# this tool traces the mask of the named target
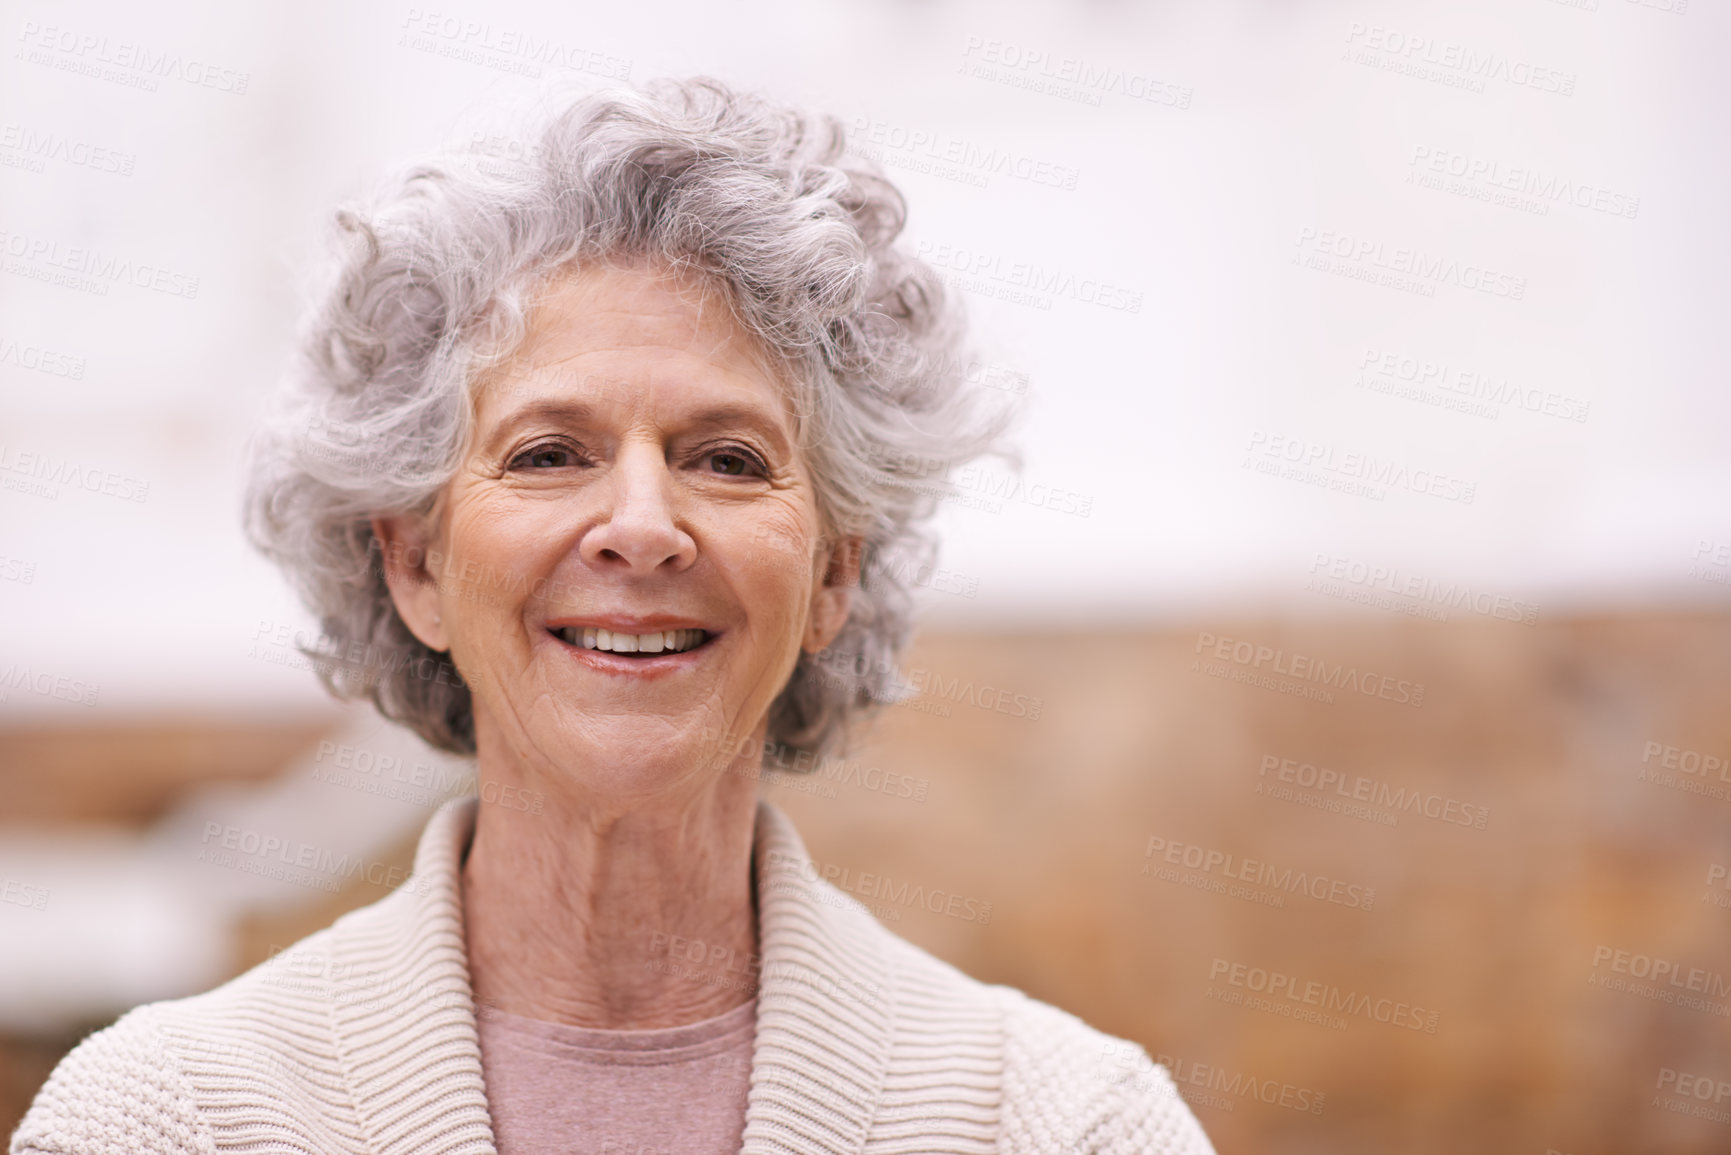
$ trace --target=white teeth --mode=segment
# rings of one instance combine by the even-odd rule
[[[584,648],[620,653],[647,653],[680,652],[693,648],[703,640],[704,632],[699,629],[685,629],[661,631],[638,635],[627,634],[594,627],[566,627],[558,632],[569,643]]]

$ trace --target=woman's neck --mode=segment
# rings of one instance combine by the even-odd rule
[[[482,793],[474,835],[462,869],[462,891],[472,987],[478,1004],[546,1021],[603,1029],[652,1029],[700,1021],[739,1006],[755,995],[758,933],[752,878],[752,848],[756,805],[755,774],[720,771],[671,795],[620,805],[563,791],[529,795],[540,808],[517,809],[522,783],[509,766],[488,768],[483,748]]]

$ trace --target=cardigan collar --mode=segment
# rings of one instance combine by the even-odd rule
[[[421,837],[411,878],[386,900],[340,918],[332,931],[333,1014],[339,1049],[357,1100],[360,1125],[372,1150],[398,1155],[431,1152],[495,1155],[466,956],[459,866],[473,833],[478,803],[473,797],[449,801],[432,818]],[[794,825],[776,808],[760,799],[755,819],[753,856],[760,938],[757,1022],[742,1155],[828,1155],[861,1151],[881,1096],[889,1062],[894,1012],[894,970],[884,931],[854,901],[818,879]],[[405,1067],[403,1054],[418,1056]]]

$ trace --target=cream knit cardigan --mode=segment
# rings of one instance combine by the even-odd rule
[[[139,1007],[76,1047],[57,1067],[11,1140],[11,1151],[81,1153],[459,1153],[495,1153],[466,961],[458,869],[474,825],[476,802],[451,801],[428,822],[410,879],[390,894],[210,993]],[[1081,1153],[1213,1155],[1209,1143],[1168,1078],[1142,1051],[1008,987],[983,985],[891,934],[843,892],[790,865],[810,861],[791,822],[769,803],[760,803],[755,831],[761,964],[757,1027],[742,1152],[747,1154]]]

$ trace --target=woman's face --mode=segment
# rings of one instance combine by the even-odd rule
[[[717,747],[761,733],[769,706],[787,680],[801,650],[820,651],[841,630],[857,565],[854,547],[825,547],[815,496],[781,386],[722,303],[656,266],[596,267],[555,282],[532,314],[526,341],[513,360],[477,383],[475,428],[466,459],[443,494],[428,537],[402,518],[375,521],[390,558],[406,543],[429,548],[427,576],[392,574],[392,593],[410,628],[433,649],[447,650],[471,690],[482,759],[502,753],[545,782],[625,798],[665,791],[718,772]]]

